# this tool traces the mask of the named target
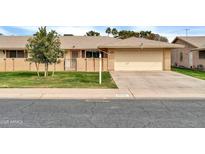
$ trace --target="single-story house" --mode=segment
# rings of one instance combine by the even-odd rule
[[[180,48],[176,49],[173,50],[171,56],[171,62],[173,66],[184,67],[188,68],[192,68],[205,69],[205,36],[185,36],[183,37],[176,37],[173,41],[172,43],[176,44],[180,44],[185,46],[184,48]]]
[[[60,36],[61,48],[65,50],[65,55],[61,58],[61,62],[54,66],[57,71],[99,71],[99,53],[102,52],[102,67],[103,71],[139,71],[162,70],[170,70],[171,64],[171,53],[172,49],[184,48],[182,45],[168,43],[140,38],[133,37],[123,40],[111,37],[101,36]],[[31,62],[27,61],[29,55],[26,50],[25,46],[29,37],[30,36],[0,36],[0,71],[24,71],[28,70],[33,71],[35,70],[35,66]],[[39,69],[44,69],[43,64]],[[52,65],[48,68],[53,69]]]

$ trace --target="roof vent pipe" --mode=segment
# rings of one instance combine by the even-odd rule
[[[141,49],[143,49],[143,43],[141,43],[140,46]]]

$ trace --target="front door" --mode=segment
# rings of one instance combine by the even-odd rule
[[[76,70],[77,69],[77,65],[78,51],[71,51],[70,55],[70,59],[65,59],[65,70],[69,70],[67,71],[72,70]]]
[[[77,64],[77,60],[79,51],[71,51],[71,69],[76,70]]]

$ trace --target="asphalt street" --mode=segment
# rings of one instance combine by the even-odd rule
[[[0,100],[0,127],[12,128],[16,127],[23,128],[71,128],[145,128],[167,128],[180,127],[178,128],[187,127],[205,127],[205,100],[14,100],[10,99],[8,100]]]

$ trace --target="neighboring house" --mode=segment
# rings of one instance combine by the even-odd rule
[[[54,67],[58,71],[99,71],[99,52],[103,53],[102,54],[102,65],[103,71],[139,71],[162,70],[170,70],[171,64],[171,49],[183,48],[183,46],[181,45],[174,44],[157,41],[149,40],[141,38],[136,38],[134,37],[122,40],[111,37],[99,36],[60,36],[61,48],[65,50],[65,55],[61,58],[61,62]],[[26,60],[29,56],[25,48],[29,36],[0,36],[0,71],[35,71],[35,66],[31,63]],[[39,69],[44,69],[43,64]],[[53,65],[48,68],[53,69]]]
[[[172,60],[172,65],[175,66],[181,67],[192,68],[205,69],[205,36],[189,36],[185,37],[176,37],[173,41],[172,43],[184,45],[185,47],[186,48],[177,49],[173,50],[172,53],[171,62]]]

